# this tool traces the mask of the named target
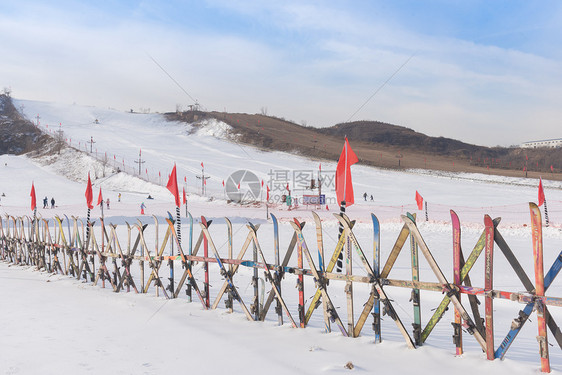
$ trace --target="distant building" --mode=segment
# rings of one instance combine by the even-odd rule
[[[551,148],[562,147],[562,138],[557,139],[544,140],[525,142],[520,145],[521,148]]]

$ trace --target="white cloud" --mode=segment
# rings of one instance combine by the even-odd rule
[[[272,114],[316,126],[325,126],[344,121],[415,52],[414,56],[353,119],[373,119],[407,126],[418,131],[489,145],[518,143],[529,138],[528,123],[539,120],[534,130],[544,138],[560,137],[556,123],[562,113],[560,63],[554,58],[451,37],[415,32],[396,18],[379,18],[383,11],[370,13],[351,8],[347,2],[329,3],[212,1],[208,5],[209,11],[252,20],[252,30],[230,33],[227,26],[213,28],[212,19],[203,27],[191,27],[188,15],[184,26],[168,21],[171,15],[154,3],[144,2],[125,10],[105,11],[90,5],[76,6],[69,10],[46,5],[22,6],[17,14],[0,15],[0,32],[5,53],[0,65],[4,75],[2,85],[12,87],[14,96],[30,99],[81,103],[123,109],[149,108],[160,111],[173,111],[176,103],[191,104],[190,100],[147,55],[153,56],[186,91],[208,109],[256,113],[265,105]]]

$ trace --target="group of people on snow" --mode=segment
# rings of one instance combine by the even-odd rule
[[[49,201],[46,195],[43,200],[43,208],[45,209],[49,208]],[[55,207],[55,200],[53,196],[51,199],[51,209],[54,209]]]
[[[49,208],[49,200],[47,196],[45,196],[43,200],[43,206],[44,210]],[[104,201],[99,202],[103,205],[104,203],[106,207],[106,208],[110,210],[110,199],[108,198]],[[144,202],[142,202],[140,206],[141,214],[144,215],[145,213],[146,206]],[[56,207],[55,202],[56,204],[54,197],[52,197],[50,201],[50,208],[53,209]],[[121,193],[119,193],[118,196],[118,202],[121,202]],[[150,200],[154,198],[150,195],[146,198]]]
[[[368,194],[367,193],[367,192],[364,192],[363,196],[365,201],[367,201]],[[373,195],[371,193],[370,197],[370,201],[374,201]]]

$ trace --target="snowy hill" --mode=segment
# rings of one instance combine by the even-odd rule
[[[305,330],[277,327],[272,317],[263,323],[249,323],[241,313],[226,314],[224,309],[208,312],[182,299],[166,300],[148,295],[118,294],[66,277],[1,264],[0,268],[2,315],[7,323],[0,341],[0,371],[7,373],[148,373],[155,374],[190,370],[200,373],[216,374],[226,371],[251,374],[266,371],[273,374],[347,372],[343,365],[352,361],[355,371],[429,374],[446,372],[465,373],[524,374],[539,368],[535,316],[524,328],[504,361],[488,362],[473,339],[466,335],[466,355],[454,357],[450,310],[424,346],[416,350],[408,350],[390,317],[383,317],[383,344],[373,346],[371,332],[355,340],[322,332],[322,314],[317,314]],[[24,105],[25,116],[48,132],[64,131],[68,144],[81,150],[66,149],[60,154],[34,158],[10,155],[0,156],[0,214],[29,215],[29,192],[33,181],[38,199],[55,197],[58,207],[38,210],[44,218],[65,214],[85,217],[85,183],[89,171],[93,179],[95,197],[100,187],[112,206],[105,214],[107,223],[136,222],[142,201],[148,206],[143,222],[152,222],[151,213],[161,218],[174,209],[173,197],[164,186],[174,164],[178,167],[178,181],[188,192],[188,208],[195,218],[201,215],[214,219],[213,233],[226,243],[224,217],[232,219],[235,232],[245,233],[247,220],[262,224],[259,240],[272,245],[272,230],[264,204],[228,204],[222,182],[237,170],[248,169],[272,188],[273,201],[286,192],[286,183],[297,198],[314,193],[306,187],[321,165],[329,209],[314,206],[323,219],[326,248],[332,249],[337,239],[337,224],[332,214],[339,212],[331,179],[336,163],[277,152],[266,152],[236,143],[228,134],[227,124],[214,121],[196,127],[176,122],[168,122],[159,114],[124,113],[109,109],[18,100],[16,106]],[[371,212],[381,219],[381,256],[385,260],[402,225],[400,213],[417,212],[420,230],[440,265],[452,264],[450,210],[455,209],[461,219],[465,252],[472,248],[483,228],[483,214],[503,217],[499,229],[531,276],[533,267],[528,202],[537,200],[537,180],[474,174],[459,174],[414,170],[398,172],[357,165],[352,167],[356,204],[346,210],[358,222],[354,230],[366,248],[372,248]],[[544,228],[546,269],[558,255],[562,241],[562,182],[544,181],[552,226]],[[281,242],[285,247],[292,228],[286,223],[294,216],[311,223],[310,209],[301,205],[295,210],[275,201],[270,208],[282,221]],[[495,286],[506,291],[524,289],[500,254],[495,267]],[[522,306],[509,300],[495,303],[498,329],[496,340],[500,339]],[[411,327],[410,289],[388,288],[398,311]],[[422,297],[423,319],[428,318],[443,296],[439,293],[424,292]],[[410,278],[410,259],[403,253],[392,272],[392,276]],[[553,346],[550,359],[555,372],[562,372],[562,351]],[[429,221],[425,221],[425,212],[417,209],[414,199],[416,190],[427,200]],[[483,286],[483,266],[481,258],[473,270],[475,286]],[[242,295],[250,294],[249,271],[238,280]],[[208,177],[205,195],[201,195],[201,162]],[[422,280],[434,279],[428,264],[421,264]],[[562,296],[559,280],[549,290],[549,295]],[[314,225],[310,224],[304,230],[306,238],[314,239]],[[562,322],[561,308],[551,308],[553,318]],[[334,298],[338,309],[345,310],[345,298]],[[272,257],[272,248],[266,247],[266,257]],[[97,206],[93,211],[94,218],[101,214]],[[313,293],[312,281],[306,290]],[[242,191],[253,188],[242,184]],[[361,198],[365,191],[370,199]]]

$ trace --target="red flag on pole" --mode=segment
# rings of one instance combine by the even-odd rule
[[[222,184],[222,186],[225,187],[225,183],[223,179]]]
[[[270,190],[269,186],[266,186],[266,200],[269,201],[270,197]]]
[[[239,182],[237,189],[238,188],[239,191],[241,187],[240,183]]]
[[[202,161],[201,163],[201,167],[204,168],[204,165]]]
[[[336,183],[336,192],[338,203],[345,201],[347,206],[354,204],[354,195],[351,174],[351,165],[352,165],[358,162],[358,158],[351,148],[346,136],[343,149],[337,164],[335,177]]]
[[[90,177],[90,173],[88,171],[88,176],[87,187],[85,193],[86,200],[88,209],[92,209],[93,207],[92,203],[93,199],[93,194],[91,181]]]
[[[103,203],[103,199],[101,187],[100,188],[98,198],[97,205],[99,205]]]
[[[31,200],[31,209],[32,211],[36,209],[36,195],[34,187],[34,183],[32,181],[32,186],[30,194]]]
[[[418,209],[421,210],[423,209],[423,197],[419,194],[417,190],[416,189],[415,200],[416,200]]]
[[[174,166],[171,174],[170,174],[168,182],[166,186],[169,191],[174,195],[175,201],[176,206],[179,207],[180,205],[180,201],[178,188],[177,181],[176,166],[174,163]]]
[[[262,180],[261,180],[261,185],[262,189],[264,185],[264,181]]]
[[[539,181],[538,192],[538,205],[540,206],[544,203],[545,199],[545,196],[542,183],[542,177]]]
[[[182,204],[186,204],[186,200],[187,202],[186,197],[185,188],[182,188],[183,196],[183,200]]]

